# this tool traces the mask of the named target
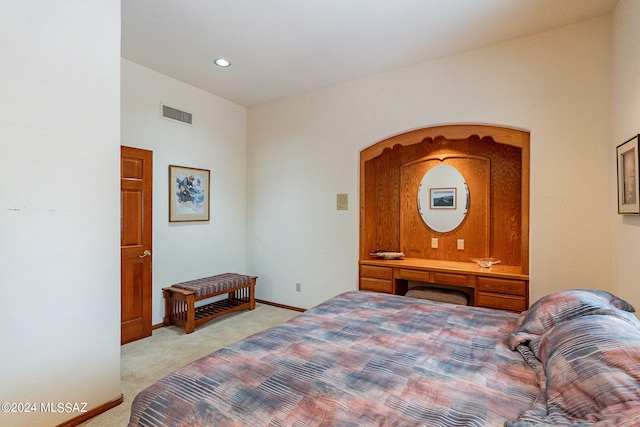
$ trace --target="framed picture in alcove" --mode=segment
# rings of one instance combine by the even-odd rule
[[[635,136],[617,147],[617,164],[618,186],[618,214],[640,214],[640,192],[638,168],[639,164],[638,159],[639,135]]]
[[[457,190],[454,186],[453,188],[430,188],[430,209],[456,209],[457,205]]]
[[[210,193],[210,170],[169,165],[169,222],[209,221]]]

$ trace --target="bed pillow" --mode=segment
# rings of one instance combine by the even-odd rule
[[[614,313],[618,310],[634,312],[634,306],[610,293],[600,290],[580,289],[557,292],[547,295],[534,303],[529,309],[521,314],[511,337],[511,346],[513,350],[517,345],[541,335],[548,331],[556,325],[568,320],[586,315]]]
[[[511,427],[559,425],[615,426],[630,426],[640,424],[640,372],[638,368],[640,361],[640,321],[631,314],[620,310],[614,314],[584,316],[563,322],[541,337],[537,358],[542,362],[544,383],[540,385],[544,391],[539,404],[524,412],[516,421],[506,424]]]
[[[619,316],[603,315],[585,316],[559,325],[541,339],[538,358],[543,362],[546,375],[547,407],[548,415],[556,414],[561,419],[565,418],[573,422],[593,422],[613,419],[621,413],[634,409],[634,413],[640,413],[640,372],[637,368],[640,364],[640,323],[632,316],[621,312]]]
[[[536,302],[526,311],[522,312],[516,323],[510,338],[511,349],[515,349],[519,344],[528,344],[537,355],[537,348],[541,336],[558,324],[570,319],[592,314],[602,314],[615,313],[619,310],[630,312],[635,312],[635,308],[628,302],[606,291],[587,289],[576,289],[556,292],[545,296]]]

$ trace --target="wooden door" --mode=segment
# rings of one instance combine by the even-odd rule
[[[147,337],[152,334],[152,256],[152,152],[128,147],[121,147],[121,344]]]

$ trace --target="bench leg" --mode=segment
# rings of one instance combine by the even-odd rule
[[[250,298],[249,305],[249,310],[254,310],[255,308],[255,288],[256,280],[254,277],[251,282],[250,288],[249,291]]]
[[[172,294],[170,290],[163,290],[163,295],[165,302],[165,315],[163,320],[164,326],[169,326],[173,324],[173,305]]]
[[[194,295],[192,294],[186,296],[187,312],[187,320],[185,326],[185,330],[187,334],[194,332],[195,328],[195,302]]]

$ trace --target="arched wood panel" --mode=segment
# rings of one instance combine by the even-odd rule
[[[523,274],[529,274],[529,133],[521,130],[496,126],[464,124],[439,126],[415,130],[386,139],[361,151],[360,158],[360,259],[369,259],[368,253],[376,249],[395,251],[407,251],[407,257],[459,261],[478,256],[492,256],[502,259],[504,265],[518,266]],[[417,210],[412,207],[409,201],[414,197],[412,192],[417,190],[416,177],[402,177],[403,166],[429,156],[470,157],[484,157],[489,159],[488,200],[488,230],[484,232],[474,226],[463,224],[465,231],[465,250],[461,251],[451,249],[431,251],[431,234],[425,231]],[[484,223],[485,219],[474,204],[478,192],[483,190],[472,190],[470,210],[474,210],[465,221]],[[449,238],[457,241],[456,230],[449,233],[438,233],[438,238],[449,248]],[[486,173],[483,169],[473,172],[469,169],[473,179],[464,173],[467,181],[477,181]],[[488,241],[488,248],[482,255],[479,248],[485,248]],[[409,179],[413,179],[412,183],[404,182]],[[459,165],[464,169],[470,166]]]

